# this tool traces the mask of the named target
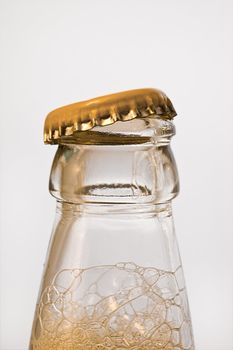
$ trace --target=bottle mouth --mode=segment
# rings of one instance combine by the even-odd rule
[[[161,119],[156,115],[145,118],[139,118],[128,121],[118,121],[113,124],[105,126],[98,126],[86,131],[77,131],[73,133],[73,135],[61,137],[58,142],[60,144],[72,144],[95,145],[103,145],[142,144],[146,143],[153,144],[168,144],[172,136],[175,135],[175,127],[172,121]]]

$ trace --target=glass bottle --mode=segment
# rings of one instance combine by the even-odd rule
[[[50,192],[57,200],[56,217],[47,255],[32,331],[30,350],[98,350],[121,350],[125,349],[142,350],[193,350],[194,346],[190,316],[182,268],[173,223],[171,201],[179,193],[179,181],[175,162],[170,146],[170,139],[176,133],[172,120],[176,113],[169,99],[162,92],[152,89],[141,89],[107,96],[63,107],[50,113],[45,122],[45,143],[59,144],[51,170],[49,186]]]

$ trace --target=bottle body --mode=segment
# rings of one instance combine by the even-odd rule
[[[50,191],[57,199],[57,210],[55,224],[50,243],[32,331],[30,350],[67,350],[86,349],[117,350],[128,349],[139,350],[143,349],[190,350],[194,348],[190,316],[182,268],[174,229],[171,205],[171,200],[177,195],[179,188],[178,175],[168,141],[154,144],[104,145],[63,145],[59,146],[52,168],[50,180]]]
[[[47,266],[35,319],[35,323],[32,338],[32,349],[154,349],[193,349],[192,334],[187,300],[182,269],[174,233],[170,204],[150,208],[145,212],[136,213],[129,210],[123,214],[112,211],[101,214],[86,211],[66,203],[64,209],[58,203],[57,223],[52,237]]]

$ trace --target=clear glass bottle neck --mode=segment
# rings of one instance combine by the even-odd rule
[[[178,194],[179,188],[179,180],[175,161],[170,146],[170,139],[174,132],[173,124],[159,120],[142,121],[135,120],[131,122],[117,124],[118,130],[115,130],[116,126],[100,128],[96,128],[90,133],[88,138],[86,133],[81,145],[74,141],[59,145],[54,160],[51,171],[49,188],[52,195],[60,201],[76,204],[94,203],[111,204],[160,204],[168,202]]]

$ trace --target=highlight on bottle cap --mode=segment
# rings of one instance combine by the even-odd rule
[[[145,89],[131,90],[95,98],[88,100],[75,103],[61,107],[50,112],[46,118],[44,128],[44,142],[47,144],[58,144],[63,137],[71,136],[80,131],[86,131],[91,129],[96,126],[104,126],[112,124],[118,121],[127,121],[136,118],[152,117],[171,120],[176,116],[176,112],[169,98],[162,92],[156,89],[149,88]]]

